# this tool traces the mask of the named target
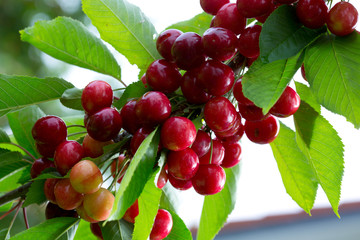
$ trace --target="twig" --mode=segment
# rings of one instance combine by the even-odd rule
[[[33,182],[29,182],[25,184],[16,189],[5,194],[0,197],[0,206],[4,204],[20,197],[24,198],[30,187],[32,183]]]
[[[19,207],[19,206],[21,203],[21,201],[19,201],[18,204],[16,204],[13,208],[9,210],[1,216],[0,215],[0,220],[1,220],[7,216],[18,207]]]

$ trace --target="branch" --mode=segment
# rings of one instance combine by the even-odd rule
[[[25,184],[14,190],[9,192],[4,195],[0,196],[0,206],[4,204],[20,197],[23,198],[25,197],[32,183],[33,182],[29,182]]]

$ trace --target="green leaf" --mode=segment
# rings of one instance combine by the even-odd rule
[[[312,91],[316,96],[319,103],[332,112],[342,115],[357,128],[360,128],[360,71],[359,67],[360,63],[360,36],[356,31],[349,35],[344,37],[336,37],[332,35],[327,35],[320,38],[307,48],[305,55],[305,71]]]
[[[116,221],[110,221],[105,224],[105,227],[100,224],[104,240],[130,240],[132,239],[132,235],[133,229],[134,228],[133,224],[128,222],[124,220],[120,220]]]
[[[35,179],[32,180],[40,180],[44,179],[55,178],[59,179],[66,178],[66,176],[62,176],[57,172],[55,168],[51,168],[51,172],[47,172],[45,171],[49,169],[45,169],[42,173],[43,174],[38,175]]]
[[[139,210],[139,214],[136,218],[134,227],[133,238],[135,240],[146,240],[150,234],[156,216],[159,208],[159,204],[162,192],[160,189],[155,186],[155,178],[157,173],[158,173],[160,169],[159,167],[158,171],[154,172],[152,177],[148,180],[138,200]]]
[[[255,103],[258,107],[263,108],[263,113],[267,113],[276,102],[279,98],[294,75],[302,63],[302,55],[287,59],[275,61],[267,64],[263,63],[259,60],[255,61],[251,68],[249,70],[244,76],[242,80],[243,90],[244,95]]]
[[[229,215],[234,209],[237,195],[237,183],[239,179],[240,170],[240,166],[239,164],[233,167],[225,169],[226,175],[226,182],[224,187],[222,191],[214,195],[210,195],[205,197],[204,203],[201,216],[200,223],[197,235],[197,240],[206,240],[215,238],[216,234],[218,233],[225,223]]]
[[[100,73],[108,74],[120,80],[121,70],[116,60],[104,43],[93,34],[80,22],[74,19],[66,17],[59,17],[50,21],[37,21],[34,26],[20,31],[21,35],[21,40],[28,42],[53,57],[65,62],[81,67],[96,71]]]
[[[295,132],[293,131],[285,125],[281,123],[280,131],[277,137],[270,145],[277,163],[279,171],[281,175],[283,183],[287,192],[297,204],[309,214],[313,206],[315,200],[318,184],[312,168],[308,160],[297,145]]]
[[[104,153],[103,155],[97,158],[92,160],[94,162],[97,164],[104,162],[112,157],[117,154],[119,154],[120,149],[132,138],[129,136],[127,136],[119,142],[105,146],[103,149]]]
[[[30,164],[22,160],[22,155],[18,152],[6,152],[0,154],[0,183],[10,175],[12,175],[19,171],[25,167],[30,165]]]
[[[295,7],[288,5],[283,5],[276,9],[268,18],[264,24],[260,36],[259,44],[260,48],[260,59],[266,63],[289,58],[297,54],[318,37],[322,33],[326,32],[326,27],[315,29],[307,28],[297,19]]]
[[[34,125],[37,120],[46,115],[36,106],[30,106],[17,111],[7,114],[8,121],[17,142],[23,147],[36,157],[40,157],[36,150],[35,141],[32,136],[31,132]]]
[[[23,207],[26,207],[30,205],[35,203],[39,205],[39,204],[43,203],[47,200],[44,193],[44,185],[46,180],[44,178],[43,180],[39,180],[33,181],[33,182],[30,187],[28,192],[27,192],[25,201],[23,205]]]
[[[317,112],[313,109],[306,102],[301,102],[300,108],[298,110],[294,115],[296,130],[296,138],[298,145],[304,154],[308,159],[318,181],[326,194],[335,214],[339,217],[338,209],[340,198],[341,184],[344,168],[343,151],[344,153],[343,144],[341,139],[330,123]]]
[[[44,78],[44,79],[32,77],[22,76],[16,76],[6,75],[0,74],[0,89],[3,89],[0,92],[0,117],[11,111],[25,107],[30,105],[37,104],[48,101],[59,99],[65,90],[74,87],[71,83],[65,81],[65,80],[57,78]]]
[[[127,87],[122,95],[118,101],[115,101],[113,105],[117,108],[119,109],[123,107],[128,101],[134,98],[139,98],[148,91],[149,91],[149,89],[145,88],[143,83],[141,82],[143,81],[139,81],[132,83]]]
[[[162,208],[173,211],[173,212],[178,213],[178,206],[180,205],[181,201],[181,200],[180,194],[182,194],[170,185],[172,184],[167,183],[162,189],[163,192],[161,197],[160,204],[161,208]]]
[[[83,220],[80,220],[80,222],[75,235],[74,240],[85,240],[83,239],[90,240],[98,240],[98,239],[90,230],[90,223]]]
[[[161,58],[157,51],[154,39],[157,33],[154,27],[150,21],[141,11],[138,7],[123,0],[82,0],[83,10],[91,20],[93,25],[97,28],[100,33],[102,39],[110,43],[113,47],[127,58],[131,64],[136,64],[140,70],[140,77],[144,73],[149,65],[155,60]]]
[[[171,216],[172,214],[173,226],[170,233],[169,234],[165,239],[166,240],[193,240],[192,235],[190,231],[185,224],[181,218],[174,212],[168,209],[166,209],[170,212]]]
[[[317,100],[315,96],[312,92],[310,88],[304,84],[300,83],[295,81],[296,90],[299,95],[301,100],[304,101],[310,105],[313,109],[319,113],[321,112],[321,107]]]
[[[120,187],[116,193],[114,206],[111,214],[108,220],[116,220],[121,219],[125,212],[135,201],[140,195],[153,170],[156,158],[160,136],[159,137],[160,133],[157,128],[150,134],[149,134],[141,144],[133,157],[120,185]]]
[[[183,32],[194,32],[200,35],[204,35],[203,34],[209,27],[213,16],[204,12],[200,14],[199,14],[192,18],[188,20],[176,23],[166,28],[167,29],[177,29]]]
[[[67,89],[62,95],[60,99],[61,103],[65,106],[71,109],[80,110],[84,110],[81,103],[82,90],[77,88],[70,88],[72,89]]]
[[[56,218],[48,220],[25,231],[18,233],[13,237],[9,239],[14,240],[46,240],[63,239],[62,236],[66,236],[70,233],[67,232],[72,229],[72,227],[76,226],[80,220],[76,218],[64,217],[59,217],[61,218]]]
[[[74,115],[63,117],[62,118],[66,125],[68,126],[73,125],[77,125],[84,126],[84,114],[80,114],[78,115]],[[74,140],[78,141],[81,137],[84,137],[85,133],[83,134],[77,134],[69,137],[70,134],[78,133],[82,132],[86,132],[86,128],[84,127],[79,127],[75,126],[77,127],[70,127],[67,129],[68,135],[68,139],[70,140]]]
[[[2,129],[0,127],[0,143],[7,143],[11,142],[9,137],[6,132]]]

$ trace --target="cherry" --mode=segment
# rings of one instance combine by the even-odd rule
[[[239,130],[239,129],[243,127],[242,123],[241,122],[241,117],[238,113],[238,118],[235,120],[233,125],[228,129],[224,131],[214,131],[215,135],[220,139],[222,139],[234,136]]]
[[[56,184],[54,188],[54,193],[58,206],[65,210],[72,210],[76,208],[82,204],[84,198],[83,194],[79,193],[72,187],[69,179],[60,179]]]
[[[88,216],[88,215],[85,211],[82,203],[80,206],[76,208],[76,210],[77,214],[81,217],[80,218],[86,221],[91,223],[95,223],[100,222],[96,220]]]
[[[115,159],[112,163],[111,166],[111,172],[113,177],[115,178],[118,173],[119,177],[117,181],[118,183],[122,183],[121,182],[126,171],[128,167],[128,165],[125,165],[124,167],[124,160],[127,158],[123,155],[120,155],[118,158],[118,160]],[[117,162],[117,166],[116,168],[116,164]]]
[[[87,126],[89,118],[89,114],[85,112],[84,117],[84,123],[85,129]]]
[[[221,7],[226,4],[229,3],[229,0],[200,0],[200,3],[201,7],[204,11],[205,12],[212,15],[216,15],[216,14]]]
[[[232,69],[228,66],[216,60],[210,60],[205,62],[199,67],[198,72],[198,83],[203,87],[204,91],[212,95],[217,96],[221,96],[230,91],[233,85],[234,81],[234,73]]]
[[[197,104],[201,104],[205,103],[210,99],[211,95],[205,92],[202,87],[199,86],[198,81],[198,68],[190,70],[189,70],[182,76],[181,90],[184,96],[189,103]]]
[[[160,171],[159,177],[158,175],[157,187],[160,189],[162,189],[166,184],[168,180],[167,173],[165,167]]]
[[[148,88],[148,86],[146,78],[146,73],[144,73],[140,79],[143,84],[145,88]]]
[[[191,147],[191,148],[198,156],[200,158],[206,154],[210,149],[211,145],[211,139],[208,133],[205,132],[201,130],[198,130],[197,133],[195,140]]]
[[[207,164],[211,164],[220,165],[224,159],[225,149],[219,140],[213,140],[212,142],[212,146],[206,154],[199,159],[201,165]]]
[[[173,225],[173,222],[171,214],[167,211],[163,209],[159,209],[154,222],[150,235],[150,240],[161,240],[167,237],[169,233],[170,233]]]
[[[74,141],[63,141],[56,149],[56,150],[54,158],[54,162],[57,169],[60,174],[64,175],[78,162],[82,159],[83,155],[83,149],[81,145],[78,142]]]
[[[240,125],[238,130],[234,135],[230,137],[226,137],[224,138],[220,137],[220,138],[222,141],[223,142],[235,142],[239,141],[242,137],[244,133],[244,126],[241,122],[241,125]],[[218,135],[217,136],[219,139]]]
[[[94,158],[96,158],[100,156],[104,153],[103,147],[114,143],[112,140],[105,142],[101,142],[96,140],[92,138],[87,134],[84,138],[82,144],[82,145],[84,152],[84,156]]]
[[[301,74],[304,80],[307,81],[307,78],[306,77],[304,64],[302,64],[301,69]]]
[[[276,0],[276,2],[284,4],[291,4],[297,1],[298,0]]]
[[[123,125],[122,127],[128,132],[132,134],[134,134],[141,126],[135,112],[135,108],[137,101],[133,99],[133,100],[128,101],[122,108],[120,112],[120,113],[122,120]]]
[[[120,114],[116,109],[110,108],[104,108],[90,116],[86,128],[89,135],[94,139],[98,141],[105,142],[109,141],[117,136],[122,126],[122,120]]]
[[[98,238],[102,240],[103,240],[103,237],[101,229],[99,223],[91,223],[90,225],[90,229],[93,234]]]
[[[233,94],[236,99],[239,103],[239,104],[244,105],[254,105],[254,103],[250,100],[244,96],[242,88],[242,77],[235,82],[233,90]]]
[[[58,179],[46,179],[44,186],[44,192],[45,196],[51,203],[56,204],[56,200],[54,192],[54,190],[56,183],[60,180]]]
[[[192,32],[187,32],[180,35],[175,41],[173,45],[171,50],[172,56],[177,66],[182,69],[187,70],[200,66],[205,60],[204,50],[201,41],[201,36],[196,33]]]
[[[205,165],[200,165],[200,166],[196,174],[192,179],[192,183],[194,188],[196,192],[202,195],[212,195],[217,193],[221,191],[223,188],[225,184],[226,176],[225,172],[221,166],[213,164],[207,164]]]
[[[161,92],[155,91],[149,91],[142,96],[137,102],[135,106],[135,112],[137,119],[141,122],[142,126],[153,127],[164,122],[171,114],[171,105],[169,100],[165,94]]]
[[[237,0],[237,6],[238,10],[244,17],[249,18],[253,18],[258,17],[267,13],[271,11],[272,7],[272,0]]]
[[[46,219],[51,219],[61,217],[69,217],[78,218],[78,214],[73,210],[65,210],[61,208],[57,205],[50,202],[46,205],[45,214]]]
[[[306,27],[313,29],[319,28],[324,25],[328,14],[328,8],[324,0],[299,0],[296,7],[296,14],[301,23]]]
[[[215,16],[212,21],[211,27],[221,27],[227,29],[228,29],[237,35],[242,33],[245,28],[246,24],[246,18],[242,15],[239,12],[237,8],[235,3],[227,3],[221,7]]]
[[[46,169],[51,167],[55,167],[54,162],[49,160],[50,159],[44,158],[40,158],[36,160],[35,160],[31,167],[30,172],[31,178],[35,178],[42,173],[42,171]]]
[[[93,193],[97,191],[101,186],[103,182],[103,180],[102,175],[100,170],[96,165],[96,164],[89,160],[83,160],[74,165],[71,170],[70,175],[70,181],[72,186],[77,192],[87,194]]]
[[[128,208],[124,214],[123,219],[127,221],[127,222],[134,223],[135,223],[135,218],[138,216],[139,212],[138,200],[136,199],[134,203]]]
[[[186,149],[179,151],[169,151],[168,155],[167,156],[168,172],[174,177],[181,180],[188,180],[192,178],[196,173],[197,170],[199,166],[199,159],[195,152],[191,149],[190,148],[186,148]]]
[[[329,29],[333,34],[340,36],[344,36],[349,34],[354,31],[358,18],[358,12],[354,6],[351,3],[347,2],[339,2],[333,6],[330,10],[327,17],[326,22]]]
[[[281,4],[277,2],[275,4],[272,0],[271,3],[271,7],[268,12],[260,16],[256,17],[256,20],[262,23],[266,23],[265,22],[270,15],[278,8]]]
[[[250,68],[250,67],[258,58],[258,56],[254,58],[247,58],[246,61],[246,67]]]
[[[225,61],[232,58],[235,54],[237,49],[238,40],[235,34],[231,31],[227,29],[219,27],[213,27],[215,28],[210,28],[205,31],[202,38],[202,42],[206,55],[214,59],[221,61]]]
[[[277,137],[279,130],[279,123],[277,119],[274,116],[270,115],[270,116],[263,120],[254,122],[250,121],[246,121],[245,124],[245,132],[249,140],[256,143],[261,144],[266,144],[272,142]]]
[[[37,120],[32,129],[32,135],[35,141],[42,144],[50,144],[54,146],[58,145],[59,144],[65,140],[67,136],[67,130],[66,125],[62,119],[56,116],[46,116]]]
[[[242,151],[240,143],[236,141],[226,141],[222,143],[225,149],[225,153],[223,161],[222,160],[221,166],[225,168],[230,168],[236,165],[240,162],[242,155]]]
[[[148,128],[145,127],[138,129],[134,135],[133,136],[130,143],[130,149],[132,154],[135,155],[136,152],[140,145],[143,141],[153,130],[152,128]]]
[[[35,142],[36,150],[37,148],[38,153],[44,157],[49,158],[53,158],[57,145],[49,144],[47,144]]]
[[[81,98],[81,102],[84,109],[87,113],[92,114],[104,108],[107,108],[111,106],[113,99],[113,92],[111,87],[107,82],[99,80],[97,80],[89,83],[84,89]]]
[[[235,108],[232,104],[227,98],[223,97],[216,97],[211,99],[206,103],[206,104],[204,108],[204,117],[207,125],[214,131],[223,131],[227,130],[232,127],[235,122],[238,118],[238,114]]]
[[[269,116],[269,112],[265,115],[264,116],[262,108],[260,108],[254,105],[250,105],[248,106],[239,104],[239,112],[240,112],[242,117],[248,121],[259,121],[264,119]]]
[[[251,58],[255,58],[259,56],[260,52],[259,45],[259,41],[260,33],[262,29],[262,27],[258,25],[252,25],[254,26],[247,27],[240,36],[239,38],[238,47],[238,51],[243,55],[246,57]]]
[[[191,145],[195,141],[196,135],[196,129],[194,124],[188,119],[184,117],[171,117],[165,121],[161,129],[161,140],[162,146],[170,150],[174,151],[178,151],[183,150]]]
[[[163,31],[158,37],[156,43],[157,50],[163,58],[167,60],[168,61],[174,61],[174,60],[171,54],[171,49],[175,41],[183,32],[179,30],[175,29],[170,29]]]
[[[151,65],[147,68],[146,75],[146,82],[153,90],[162,92],[167,93],[171,93],[178,89],[180,85],[182,77],[175,64],[163,59],[157,60],[150,64]]]
[[[278,100],[275,104],[270,110],[270,113],[275,116],[284,118],[293,115],[298,109],[300,105],[300,98],[298,94],[291,87],[287,86],[282,94]]]
[[[187,190],[191,188],[192,186],[192,181],[190,180],[183,180],[177,179],[170,174],[168,174],[168,179],[172,186],[177,189],[180,190]]]
[[[114,195],[109,191],[107,189],[101,188],[96,192],[91,194],[86,194],[84,198],[83,204],[85,212],[89,215],[88,216],[94,219],[99,221],[103,221],[107,219],[109,216],[111,212],[115,199]]]

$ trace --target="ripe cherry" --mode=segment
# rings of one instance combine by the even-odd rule
[[[55,146],[66,140],[67,134],[67,130],[66,125],[62,119],[56,116],[46,116],[37,120],[32,129],[32,135],[35,141],[42,144],[50,144],[54,146]]]
[[[158,188],[161,189],[165,186],[168,180],[166,169],[166,167],[163,167],[161,171],[158,178],[157,185]]]
[[[113,92],[111,87],[107,82],[99,80],[95,80],[97,81],[90,82],[84,89],[81,98],[81,102],[84,109],[87,113],[92,114],[104,108],[110,107],[112,103],[113,99]]]
[[[141,126],[135,112],[135,108],[137,101],[133,99],[133,100],[128,101],[122,108],[120,112],[121,117],[123,126],[122,127],[128,132],[132,134],[134,134]]]
[[[168,174],[168,179],[172,186],[177,189],[180,190],[187,190],[191,188],[192,187],[192,183],[191,179],[189,180],[183,180],[177,179],[170,174]]]
[[[184,96],[189,103],[197,104],[201,104],[205,103],[210,99],[211,95],[205,92],[203,88],[199,86],[198,81],[198,68],[190,70],[189,70],[182,76],[181,90]]]
[[[248,121],[259,121],[264,119],[269,116],[269,113],[268,113],[264,115],[263,112],[262,108],[260,108],[254,105],[247,105],[249,106],[239,104],[239,112],[240,112],[242,117]]]
[[[221,7],[226,4],[229,3],[229,0],[200,0],[200,4],[202,8],[204,11],[205,12],[212,15],[216,15],[216,14]]]
[[[104,153],[103,147],[114,143],[112,140],[105,142],[101,142],[94,139],[87,134],[84,138],[82,144],[82,145],[84,152],[84,157],[87,157],[96,158],[100,156]]]
[[[42,173],[42,171],[48,168],[53,167],[53,168],[55,167],[54,162],[49,160],[50,159],[44,158],[40,158],[36,160],[35,160],[31,167],[30,172],[31,178],[35,178]]]
[[[304,64],[302,64],[301,69],[301,74],[304,80],[307,81],[305,70]]]
[[[91,232],[98,238],[102,240],[103,240],[103,237],[101,229],[99,223],[91,223],[90,226]]]
[[[212,140],[212,146],[206,154],[199,159],[201,165],[211,164],[220,165],[224,159],[225,149],[219,140]]]
[[[150,240],[161,240],[167,237],[168,235],[171,231],[173,224],[172,218],[171,214],[167,211],[163,209],[159,209],[154,222],[150,235]]]
[[[191,148],[198,156],[200,158],[206,154],[210,149],[211,145],[211,139],[208,133],[205,132],[201,130],[198,130],[197,133],[196,138],[194,142],[191,147]]]
[[[65,210],[61,208],[57,205],[50,202],[46,205],[45,214],[46,219],[51,219],[61,217],[69,217],[78,218],[78,214],[73,210]]]
[[[213,19],[211,27],[221,27],[227,29],[228,29],[237,35],[242,33],[245,28],[246,24],[246,18],[242,15],[239,12],[237,8],[235,3],[227,3],[221,7]]]
[[[298,0],[275,0],[279,3],[286,4],[291,4],[297,1]]]
[[[246,57],[250,58],[254,58],[258,57],[260,53],[259,42],[260,33],[262,29],[262,27],[258,25],[252,25],[254,26],[247,27],[240,36],[239,38],[238,47],[238,51],[243,55]]]
[[[114,195],[109,191],[107,189],[101,188],[96,192],[91,194],[87,194],[85,195],[83,204],[85,212],[89,215],[88,216],[94,219],[99,221],[103,221],[107,219],[109,216],[111,212],[115,199]]]
[[[176,39],[182,34],[184,33],[179,30],[175,29],[170,29],[163,31],[158,37],[156,42],[156,46],[158,51],[162,57],[168,61],[172,61],[174,60],[171,54],[171,49]]]
[[[230,137],[220,138],[223,142],[235,142],[239,141],[242,137],[244,133],[244,126],[241,122],[241,125],[240,125],[238,130],[234,135]],[[219,138],[218,135],[217,137]]]
[[[192,178],[192,183],[194,188],[196,192],[202,195],[212,195],[217,193],[221,191],[223,188],[225,184],[226,176],[225,172],[221,166],[213,164],[207,164],[205,165],[200,165],[196,175]]]
[[[103,182],[103,180],[102,175],[100,170],[96,165],[95,163],[89,160],[83,160],[74,165],[71,170],[70,175],[70,181],[72,186],[77,192],[87,194],[93,193],[97,191],[101,186]]]
[[[324,0],[299,0],[296,7],[296,14],[302,24],[306,27],[313,29],[319,28],[325,24],[328,13],[328,8]]]
[[[49,158],[53,158],[56,148],[59,145],[47,144],[35,142],[36,150],[37,148],[38,153],[44,157]]]
[[[116,109],[110,108],[104,108],[89,116],[89,118],[86,129],[89,135],[94,139],[102,142],[106,142],[111,140],[117,136],[122,126],[122,120],[120,114]]]
[[[183,150],[191,145],[195,141],[196,135],[196,129],[194,124],[188,119],[184,117],[171,117],[165,121],[161,129],[161,142],[162,146],[170,150],[174,151],[178,151]]]
[[[244,96],[243,92],[242,83],[242,77],[235,82],[233,90],[233,94],[236,99],[239,103],[239,104],[244,105],[254,105],[254,103],[250,100]]]
[[[224,158],[222,162],[221,166],[225,168],[230,168],[236,165],[240,162],[242,155],[242,151],[240,143],[236,141],[226,141],[222,143],[225,149],[225,153]]]
[[[135,155],[136,152],[140,145],[143,141],[153,130],[152,128],[143,127],[143,128],[138,129],[134,135],[133,136],[130,143],[130,149],[132,154]]]
[[[239,129],[243,127],[241,122],[241,118],[240,114],[238,114],[238,118],[234,121],[234,123],[230,128],[223,131],[214,131],[215,135],[220,139],[223,139],[234,136],[239,130]]]
[[[179,151],[169,151],[168,155],[167,156],[168,172],[174,177],[181,180],[188,180],[192,178],[196,173],[197,170],[199,166],[199,159],[195,152],[191,149],[190,148],[186,148],[186,149]]]
[[[237,0],[237,6],[238,10],[244,17],[249,18],[253,18],[258,17],[267,13],[271,11],[272,7],[272,0]]]
[[[44,186],[44,192],[45,196],[51,203],[56,204],[56,200],[54,192],[54,190],[56,183],[60,180],[58,179],[46,179]]]
[[[139,212],[138,200],[136,199],[134,203],[128,208],[124,214],[123,219],[131,223],[135,223],[135,218],[138,216]]]
[[[255,143],[262,144],[266,144],[272,142],[277,137],[279,130],[279,122],[274,116],[270,115],[270,116],[263,120],[254,122],[250,121],[246,121],[245,124],[245,132],[249,140]]]
[[[72,187],[69,179],[60,179],[56,184],[54,188],[54,193],[58,206],[65,210],[72,210],[76,208],[82,204],[84,198],[83,194],[79,193]]]
[[[54,162],[57,169],[60,174],[64,175],[77,163],[82,159],[83,155],[83,149],[81,145],[78,142],[74,141],[63,141],[56,149],[56,150],[54,158]]]
[[[327,17],[326,22],[329,29],[333,34],[340,36],[344,36],[349,34],[354,31],[358,18],[358,12],[354,6],[351,3],[347,2],[339,2],[333,6],[330,10]]]
[[[284,118],[293,115],[298,109],[300,105],[300,98],[298,94],[291,87],[287,86],[282,94],[278,100],[275,104],[270,110],[270,113],[275,116]]]

